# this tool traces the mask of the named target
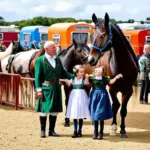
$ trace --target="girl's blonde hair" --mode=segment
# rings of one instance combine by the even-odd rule
[[[101,71],[100,72],[104,73],[104,67],[102,66],[96,66],[94,70],[94,73],[96,69],[97,71],[97,69]]]
[[[143,51],[143,53],[146,53],[146,49],[150,47],[150,44],[146,43],[144,46]]]
[[[79,69],[84,67],[81,65],[75,65],[73,68],[73,72],[74,74],[78,73]]]

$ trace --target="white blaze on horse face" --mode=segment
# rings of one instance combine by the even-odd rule
[[[13,43],[10,43],[9,47],[5,50],[7,51],[1,52],[0,53],[0,61],[11,54],[13,45]]]
[[[98,63],[99,58],[99,54],[96,53],[96,55],[93,55],[89,54],[88,61],[91,65],[96,65],[97,61]]]
[[[93,56],[89,55],[88,60],[89,63],[91,61]]]

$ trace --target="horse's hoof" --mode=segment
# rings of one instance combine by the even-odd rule
[[[127,138],[129,137],[125,134],[120,134],[120,138]]]
[[[111,127],[111,131],[110,136],[117,136],[117,131],[116,133],[117,129],[117,125],[115,124],[114,123]]]
[[[117,133],[112,133],[114,132],[110,133],[110,136],[117,136]]]
[[[64,126],[65,127],[70,127],[70,124],[69,123],[65,123]]]

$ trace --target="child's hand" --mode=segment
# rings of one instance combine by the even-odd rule
[[[123,75],[121,74],[119,74],[115,77],[118,79],[123,78]]]
[[[69,83],[70,81],[67,79],[65,79],[65,83]]]
[[[66,79],[59,79],[60,82],[66,82]]]
[[[85,74],[85,78],[88,79],[89,77],[89,75],[87,74]]]

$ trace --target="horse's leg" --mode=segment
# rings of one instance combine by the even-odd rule
[[[117,120],[116,119],[118,110],[120,106],[120,105],[119,101],[117,97],[117,93],[114,89],[110,87],[109,91],[112,99],[113,104],[112,102],[113,119],[112,122],[112,126],[110,135],[112,136],[116,136],[117,135],[116,130],[117,132]]]
[[[127,105],[130,98],[133,92],[133,90],[132,86],[129,88],[128,89],[126,92],[122,92],[122,104],[120,112],[121,118],[121,122],[120,129],[121,127],[120,133],[120,137],[123,138],[127,138],[126,132],[125,129],[125,118],[127,114]]]
[[[66,113],[67,113],[67,108],[69,99],[70,89],[68,86],[64,85],[65,97]],[[71,126],[70,125],[70,119],[65,117],[65,122],[64,126],[67,127]]]

